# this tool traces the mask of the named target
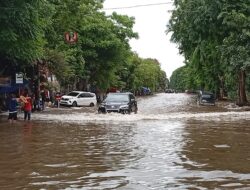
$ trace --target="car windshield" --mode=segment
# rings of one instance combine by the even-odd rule
[[[126,94],[108,94],[107,99],[106,97],[105,101],[110,102],[128,102],[129,100],[129,96]]]
[[[69,92],[71,93],[67,94],[67,96],[71,96],[75,97],[80,93],[74,92]]]

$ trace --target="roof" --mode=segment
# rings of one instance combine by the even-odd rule
[[[206,94],[213,95],[214,93],[206,91],[203,91],[202,94]]]
[[[128,92],[111,92],[108,94],[132,94],[134,93]]]
[[[84,91],[70,91],[69,93],[73,92],[80,93],[90,93],[92,92]]]

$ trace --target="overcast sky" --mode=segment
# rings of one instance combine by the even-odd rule
[[[145,58],[155,58],[161,63],[161,67],[167,74],[168,79],[174,70],[184,65],[184,59],[178,52],[176,44],[170,42],[170,35],[166,35],[166,25],[167,25],[171,15],[172,14],[167,11],[173,9],[172,3],[168,4],[160,4],[162,3],[168,3],[172,1],[170,0],[110,0],[105,0],[104,7],[107,14],[116,11],[117,13],[135,17],[134,31],[139,33],[139,39],[129,41],[133,51],[137,52],[140,57]],[[133,8],[129,8],[106,10],[111,8],[128,7],[135,6],[136,6]],[[149,6],[138,6],[136,5],[147,5]],[[160,5],[149,5],[150,4],[158,4]]]

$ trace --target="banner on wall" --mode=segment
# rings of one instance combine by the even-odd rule
[[[4,86],[2,87],[6,86],[10,86],[11,84],[11,77],[0,77],[0,86]]]

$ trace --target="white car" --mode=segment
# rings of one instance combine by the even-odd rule
[[[64,105],[76,107],[77,106],[91,106],[91,107],[96,105],[97,103],[96,95],[94,93],[81,91],[73,91],[66,95],[61,96],[60,105]]]

